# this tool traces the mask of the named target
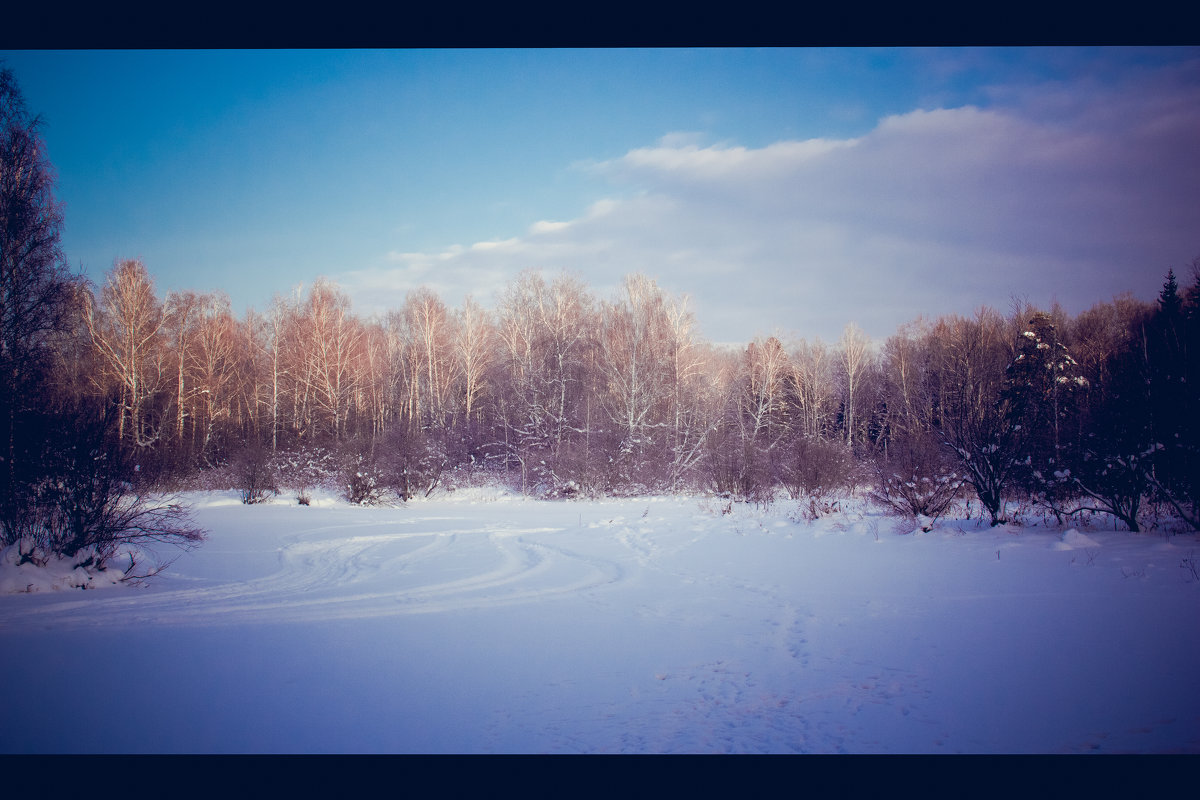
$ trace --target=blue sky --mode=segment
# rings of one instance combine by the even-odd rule
[[[67,212],[63,244],[71,263],[99,283],[116,258],[142,257],[162,294],[174,289],[224,290],[240,312],[324,275],[340,284],[363,316],[401,305],[406,291],[426,284],[455,306],[469,293],[488,306],[522,268],[574,271],[604,298],[627,272],[646,272],[675,294],[689,294],[702,334],[713,341],[740,341],[771,333],[834,340],[851,320],[879,339],[920,314],[969,313],[983,303],[1006,311],[1015,295],[1043,305],[1057,299],[1073,314],[1125,290],[1150,300],[1169,266],[1181,272],[1200,249],[1200,48],[1102,49],[771,49],[209,51],[2,51],[43,128]]]

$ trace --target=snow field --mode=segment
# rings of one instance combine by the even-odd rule
[[[855,502],[845,512],[806,523],[786,501],[764,509],[694,497],[544,503],[475,488],[395,508],[359,508],[322,496],[306,509],[280,497],[266,505],[242,506],[233,492],[189,495],[209,540],[142,587],[0,595],[0,677],[11,690],[0,740],[2,752],[1156,752],[1200,752],[1200,703],[1189,681],[1200,667],[1200,588],[1185,564],[1200,548],[1196,533],[1165,537],[1097,529],[988,528],[977,521],[942,521],[929,533],[898,535],[899,522]]]

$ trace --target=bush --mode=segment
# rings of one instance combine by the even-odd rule
[[[774,480],[768,454],[752,440],[745,439],[735,431],[724,429],[715,432],[707,439],[703,464],[708,489],[720,496],[728,496],[751,502],[763,502],[774,497]]]
[[[149,482],[139,479],[137,468],[110,434],[116,412],[109,412],[91,425],[61,418],[60,437],[48,445],[43,466],[45,476],[30,488],[18,513],[10,516],[4,524],[4,546],[22,543],[21,552],[34,561],[34,553],[82,559],[80,566],[102,568],[120,553],[129,554],[144,544],[167,543],[187,550],[204,540],[204,533],[193,525],[189,508],[177,502],[152,496]]]
[[[840,513],[842,509],[840,500],[820,499],[815,496],[809,496],[807,504],[801,503],[788,517],[794,521],[814,522],[824,516],[828,516]]]
[[[444,449],[435,438],[418,429],[400,427],[389,431],[384,438],[378,455],[380,478],[385,487],[393,490],[403,503],[417,495],[428,496],[438,485],[450,462]]]
[[[308,506],[311,501],[311,489],[328,483],[331,487],[340,483],[343,470],[334,454],[329,450],[320,446],[309,446],[277,453],[271,463],[278,484],[296,490],[298,504]]]
[[[917,433],[894,438],[890,446],[887,460],[876,463],[876,483],[870,494],[872,499],[895,512],[920,521],[923,530],[929,530],[937,519],[944,514],[958,496],[965,479],[954,470],[946,454],[930,436]]]
[[[387,487],[383,476],[370,457],[360,454],[347,459],[346,470],[343,474],[344,494],[349,502],[361,505],[375,505],[383,501]]]
[[[387,481],[383,471],[368,450],[359,450],[348,454],[344,457],[343,476],[343,493],[346,499],[353,503],[363,505],[374,505],[383,501],[388,490]]]
[[[265,448],[256,441],[244,448],[234,460],[233,469],[238,482],[242,504],[256,504],[266,499],[269,494],[279,494],[274,466],[269,458]]]
[[[793,501],[808,497],[823,502],[832,494],[854,485],[857,466],[849,446],[840,441],[833,441],[817,437],[798,436],[785,445],[778,471],[782,482]]]

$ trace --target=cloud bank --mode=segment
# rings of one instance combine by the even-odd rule
[[[760,148],[704,143],[697,135],[677,133],[590,168],[609,183],[609,193],[578,219],[537,221],[514,237],[427,253],[392,253],[376,267],[335,276],[364,314],[400,306],[407,291],[425,284],[453,305],[468,293],[489,306],[511,278],[524,268],[574,272],[604,297],[630,272],[645,272],[673,292],[690,294],[703,335],[714,341],[739,341],[774,332],[833,340],[851,320],[879,339],[920,314],[967,313],[984,304],[1006,310],[1015,296],[1040,304],[1060,301],[1072,314],[1125,291],[1152,298],[1169,266],[1181,267],[1200,251],[1200,64],[1189,62],[1101,87],[1084,82],[1011,96],[994,107],[939,108],[889,116],[860,138],[781,141]]]

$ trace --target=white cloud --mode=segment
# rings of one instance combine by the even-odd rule
[[[793,170],[808,161],[818,159],[835,150],[853,146],[858,140],[813,139],[804,141],[788,141],[778,142],[758,150],[737,146],[718,146],[702,147],[692,144],[635,149],[618,161],[600,165],[629,176],[650,174],[673,175],[690,182],[721,180],[744,180],[764,177],[782,165]]]
[[[533,235],[553,233],[564,230],[570,226],[571,222],[553,221],[542,220],[537,222],[530,226],[530,234]]]
[[[520,245],[520,240],[514,237],[506,240],[484,241],[478,242],[472,245],[471,249],[475,251],[486,251],[502,249],[511,249]]]
[[[662,147],[669,148],[682,148],[690,146],[699,146],[708,138],[703,132],[693,131],[676,131],[660,137],[658,144]]]
[[[593,168],[630,193],[597,201],[578,220],[534,222],[523,236],[430,254],[394,254],[378,269],[341,278],[358,306],[419,285],[448,288],[443,298],[454,304],[469,291],[481,299],[493,296],[524,267],[577,272],[598,292],[630,272],[646,272],[672,291],[691,294],[702,330],[711,340],[742,340],[778,330],[833,340],[851,319],[878,338],[920,314],[968,313],[983,303],[1005,310],[1016,294],[1042,304],[1057,300],[1074,312],[1127,289],[1151,297],[1168,266],[1179,266],[1200,251],[1200,155],[1200,90],[1174,79],[1164,95],[1159,77],[1101,96],[1081,108],[1055,105],[1056,113],[1041,121],[1022,109],[1039,107],[1025,96],[1022,106],[920,110],[886,118],[860,139],[783,141],[760,148],[702,144],[695,134],[674,134]]]

